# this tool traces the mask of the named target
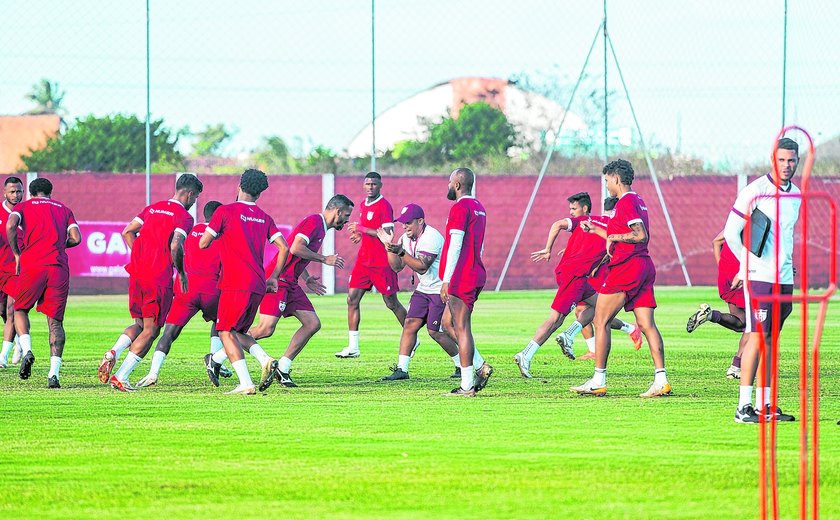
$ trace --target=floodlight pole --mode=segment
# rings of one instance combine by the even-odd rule
[[[150,116],[150,4],[150,0],[146,0],[146,107],[145,130],[145,163],[146,205],[148,206],[151,202],[151,139]]]
[[[787,33],[788,11],[788,0],[784,0],[784,13],[783,36],[783,48],[782,71],[781,109],[781,118],[782,128],[785,128],[786,118],[786,76],[787,54]]]
[[[371,0],[371,119],[372,143],[371,152],[370,171],[376,171],[376,85],[375,62],[375,0]]]
[[[603,34],[604,56],[603,66],[604,82],[604,164],[608,164],[609,160],[608,129],[608,73],[608,55],[607,8],[607,0],[603,1]],[[607,198],[608,194],[605,177],[601,174],[601,206],[603,211],[603,201]]]

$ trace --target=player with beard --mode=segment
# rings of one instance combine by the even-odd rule
[[[15,343],[14,310],[14,300],[16,289],[17,276],[15,270],[15,258],[5,233],[0,233],[0,314],[5,322],[3,333],[2,351],[0,351],[0,368],[6,368],[8,364],[8,353],[14,347],[14,352],[12,358],[12,364],[18,363],[21,355],[19,344]],[[5,226],[14,208],[23,198],[23,183],[18,177],[8,177],[4,183],[4,198],[2,206],[5,211],[0,211],[0,228],[5,230]]]

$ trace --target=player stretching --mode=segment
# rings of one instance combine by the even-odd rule
[[[223,348],[215,328],[219,297],[218,280],[221,268],[218,246],[214,245],[204,250],[199,248],[199,242],[207,226],[206,222],[193,226],[184,243],[184,268],[189,281],[188,293],[183,291],[179,279],[175,285],[172,307],[167,315],[163,332],[156,345],[149,373],[138,382],[137,387],[141,388],[156,385],[159,373],[174,341],[176,341],[186,324],[201,310],[204,322],[212,322],[210,336],[211,354]],[[204,205],[203,213],[205,221],[209,222],[214,212],[222,204],[217,201],[211,201]],[[230,377],[231,373],[225,369],[225,377]]]
[[[278,277],[289,253],[289,247],[270,216],[256,205],[256,201],[269,185],[266,175],[261,171],[249,168],[241,175],[237,201],[221,207],[216,210],[199,243],[202,249],[208,248],[214,240],[219,240],[222,271],[218,286],[221,292],[219,300],[216,328],[227,355],[239,380],[239,384],[227,394],[256,394],[256,389],[249,374],[242,347],[250,344],[249,352],[261,363],[260,391],[265,390],[272,382],[278,362],[267,355],[247,333],[257,313],[260,303],[267,292],[277,292]],[[266,242],[272,242],[278,249],[278,266],[267,280],[264,274],[263,261]],[[219,365],[213,363],[211,354],[207,354],[204,359],[208,375],[215,386],[219,386]]]
[[[730,379],[740,379],[740,364],[742,352],[747,339],[744,333],[746,316],[744,290],[739,286],[733,287],[732,281],[738,276],[740,263],[726,244],[722,230],[714,239],[713,244],[715,259],[718,266],[718,286],[720,298],[729,305],[729,314],[714,310],[707,304],[701,304],[699,309],[688,320],[686,329],[689,334],[706,322],[717,323],[728,329],[742,333],[737,353],[733,358],[731,366],[727,369],[726,377]]]
[[[20,379],[29,379],[35,358],[31,349],[29,310],[37,304],[37,310],[47,316],[51,357],[48,378],[48,388],[60,388],[59,375],[65,341],[63,322],[69,290],[69,266],[66,250],[81,243],[81,233],[71,210],[60,202],[52,199],[52,183],[44,178],[37,178],[29,184],[30,199],[17,205],[8,218],[6,229],[7,238],[15,258],[19,273],[14,310],[15,327],[23,353],[19,373]],[[18,225],[23,230],[22,253],[18,239]]]
[[[131,338],[130,349],[118,371],[109,380],[108,375],[120,354],[115,348],[106,352],[98,370],[100,382],[110,382],[111,388],[128,393],[136,389],[129,384],[129,376],[150,349],[164,324],[173,300],[173,269],[177,270],[182,292],[188,292],[188,279],[184,267],[184,241],[195,220],[188,212],[204,188],[202,182],[191,174],[185,174],[178,178],[175,195],[169,200],[157,202],[143,209],[123,230],[122,235],[131,250],[131,259],[126,268],[130,276],[129,285],[129,310],[136,323],[126,329],[120,339]],[[117,347],[125,344],[118,341]]]
[[[448,311],[444,317],[444,323],[451,323],[459,348],[461,370],[461,385],[445,395],[473,397],[484,388],[493,372],[493,367],[485,362],[476,373],[473,363],[475,348],[471,327],[471,317],[474,306],[486,281],[486,272],[481,257],[483,250],[486,226],[486,211],[482,204],[471,195],[475,179],[474,173],[469,168],[456,168],[449,177],[447,199],[455,201],[448,216],[439,272],[443,283],[440,291],[441,299],[447,306]]]
[[[555,275],[558,288],[551,306],[551,313],[547,320],[541,324],[526,347],[515,355],[514,359],[523,377],[530,378],[530,366],[532,359],[538,350],[555,330],[559,328],[568,314],[574,311],[578,303],[595,296],[596,292],[591,283],[590,273],[599,267],[604,255],[605,241],[598,234],[585,232],[579,224],[588,222],[606,229],[609,216],[591,216],[591,199],[587,193],[581,192],[568,197],[570,217],[556,221],[551,227],[545,249],[531,253],[532,261],[550,260],[553,245],[560,231],[567,229],[571,234],[561,260],[555,268]],[[637,327],[614,318],[612,328],[626,329],[637,348],[641,348],[641,334]],[[571,341],[561,344],[562,353],[574,361],[575,356]],[[605,211],[610,211],[615,202],[614,198],[606,200]]]
[[[14,319],[14,301],[17,279],[15,258],[11,248],[8,243],[5,228],[9,216],[15,207],[23,199],[23,186],[21,180],[16,177],[8,177],[4,183],[4,199],[1,205],[5,211],[0,211],[0,227],[5,231],[0,234],[0,315],[4,321],[2,352],[0,350],[0,368],[6,368],[8,364],[8,354],[14,345],[14,353],[12,359],[13,364],[19,361],[20,355],[20,346],[14,343],[15,334]]]
[[[649,229],[648,212],[644,202],[631,188],[635,173],[629,162],[620,159],[606,165],[603,170],[609,195],[619,198],[606,229],[584,223],[582,225],[586,231],[597,233],[606,239],[606,251],[610,257],[607,276],[599,290],[593,322],[596,341],[596,354],[594,376],[582,385],[570,389],[577,394],[606,395],[606,369],[611,343],[610,323],[622,307],[635,315],[637,325],[647,340],[655,367],[654,380],[647,392],[641,393],[640,397],[652,397],[669,395],[672,389],[666,378],[663,341],[654,319],[654,311],[656,304],[654,292],[655,268],[648,254]]]
[[[349,224],[350,238],[355,243],[362,243],[350,279],[347,299],[348,311],[349,345],[334,355],[340,358],[356,358],[360,356],[359,343],[360,303],[365,293],[373,287],[381,294],[386,305],[394,314],[402,327],[406,316],[406,311],[397,298],[398,286],[397,276],[389,266],[386,249],[377,237],[377,229],[381,227],[393,234],[393,212],[391,204],[380,195],[382,185],[381,176],[375,172],[370,172],[365,176],[364,187],[367,196],[360,208],[360,220]]]
[[[255,341],[272,336],[280,318],[294,316],[301,324],[293,335],[284,354],[277,363],[274,376],[278,383],[285,387],[297,387],[290,376],[292,362],[321,327],[321,323],[310,301],[298,283],[298,279],[302,277],[307,287],[316,294],[323,295],[326,289],[318,276],[310,275],[305,268],[313,261],[340,268],[344,268],[344,259],[336,254],[325,256],[318,253],[328,230],[332,229],[341,230],[350,218],[354,205],[346,196],[338,194],[329,200],[323,213],[316,213],[303,219],[292,232],[292,242],[289,253],[284,258],[286,264],[281,266],[277,292],[265,294],[259,307],[259,323],[251,329],[243,344],[244,348],[260,347]],[[282,254],[278,253],[266,268],[266,277],[276,271]],[[212,357],[213,370],[227,357],[222,350]]]

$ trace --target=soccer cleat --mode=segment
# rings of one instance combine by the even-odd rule
[[[156,385],[158,379],[156,375],[148,374],[142,378],[137,384],[137,388],[143,388],[150,387]]]
[[[0,369],[4,369],[8,368],[8,367],[7,363],[3,362],[0,362]]]
[[[20,361],[22,357],[22,350],[19,344],[15,343],[13,348],[13,352],[11,362],[13,364],[18,364]]]
[[[451,392],[441,395],[446,396],[475,397],[476,396],[476,392],[475,388],[471,388],[468,390],[463,390],[460,386],[453,389]]]
[[[450,378],[455,379],[460,379],[461,377],[461,368],[459,367],[455,367],[455,369],[453,373],[450,377]]]
[[[726,374],[726,378],[731,379],[740,379],[740,375],[741,371],[740,367],[737,367],[733,365],[731,365],[727,370]]]
[[[567,336],[564,332],[556,336],[556,341],[560,347],[563,354],[571,360],[575,360],[575,356],[573,346],[573,339]]]
[[[764,407],[764,416],[767,421],[775,420],[781,422],[795,422],[795,417],[789,414],[783,413],[779,407],[776,406],[775,413],[771,413],[771,409],[769,404]]]
[[[260,392],[264,391],[270,387],[274,379],[274,374],[278,367],[278,361],[269,357],[261,368],[261,379],[258,388]]]
[[[129,384],[128,380],[124,381],[119,380],[116,376],[111,376],[109,380],[110,386],[114,389],[123,392],[133,392],[137,389]]]
[[[33,363],[34,365],[35,358],[31,351],[28,351],[22,358],[19,371],[19,375],[20,379],[25,380],[29,378],[31,374],[31,370]]]
[[[666,396],[671,394],[672,390],[669,383],[659,384],[653,382],[650,387],[649,390],[641,394],[640,393],[640,397],[647,398]]]
[[[48,388],[53,389],[57,389],[61,388],[61,386],[59,380],[57,376],[50,376],[48,380]]]
[[[494,370],[492,366],[485,362],[476,372],[474,389],[476,393],[482,390],[486,385]]]
[[[574,387],[570,387],[571,391],[580,395],[594,395],[600,397],[606,395],[606,386],[597,386],[591,378],[582,385]]]
[[[356,358],[360,357],[360,352],[358,348],[353,348],[348,346],[343,349],[339,352],[335,353],[335,357],[344,359],[351,358]]]
[[[628,334],[633,343],[634,349],[638,351],[642,346],[642,334],[637,324],[634,324],[634,330]]]
[[[518,352],[514,357],[514,361],[517,365],[521,374],[525,378],[531,378],[530,369],[530,362],[524,354],[523,352]]]
[[[116,362],[116,355],[114,350],[107,350],[98,368],[98,376],[101,383],[107,384],[109,381],[110,374],[114,367]]]
[[[232,371],[223,365],[221,365],[219,371],[219,376],[223,377],[224,378],[228,378],[232,377],[233,373]]]
[[[386,381],[405,380],[409,379],[409,374],[398,367],[391,367],[392,373],[391,375],[383,377],[382,380]]]
[[[289,373],[285,373],[281,372],[278,367],[274,372],[277,382],[282,386],[288,388],[294,388],[298,387],[291,378]]]
[[[219,387],[219,372],[221,365],[215,362],[212,358],[212,354],[207,353],[204,358],[204,362],[206,370],[207,375],[210,381],[214,386]]]
[[[588,350],[585,354],[576,358],[578,360],[586,360],[595,359],[595,352],[589,351]]]
[[[256,389],[253,385],[247,386],[237,385],[233,390],[226,392],[226,395],[256,395]]]
[[[759,417],[751,404],[748,404],[743,407],[737,410],[733,420],[737,423],[750,424],[755,424],[759,423]]]
[[[709,305],[704,303],[705,304],[701,304],[699,310],[694,313],[688,320],[686,327],[687,332],[690,333],[697,329],[700,325],[708,321],[711,315],[711,309]]]

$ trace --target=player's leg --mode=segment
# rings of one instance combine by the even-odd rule
[[[348,310],[348,318],[349,340],[348,346],[334,355],[339,358],[355,358],[360,356],[359,342],[360,308],[360,303],[364,295],[369,289],[351,287],[348,290],[347,302]],[[354,269],[354,276],[356,274]]]
[[[728,303],[729,309],[729,314],[740,320],[742,326],[739,332],[742,333],[740,337],[737,351],[735,356],[733,356],[731,364],[726,373],[726,377],[729,379],[740,379],[740,375],[741,357],[746,340],[746,336],[743,332],[746,326],[746,312],[744,308],[730,302]]]
[[[793,416],[782,412],[777,403],[773,403],[771,393],[773,387],[778,385],[778,380],[773,378],[774,363],[778,363],[778,355],[783,327],[786,320],[792,312],[792,302],[783,303],[773,303],[767,317],[766,326],[764,330],[764,338],[766,349],[765,375],[764,380],[768,384],[764,388],[756,388],[756,409],[758,413],[764,413],[767,420],[774,420],[786,422],[791,422],[795,420]],[[792,294],[792,286],[781,285],[781,294],[786,295]],[[773,345],[772,334],[773,330],[778,331],[779,345]]]
[[[298,387],[290,377],[292,362],[308,343],[311,338],[321,329],[321,322],[314,309],[294,309],[291,314],[300,322],[300,326],[292,336],[284,354],[278,362],[274,372],[274,376],[278,383],[283,386],[289,388]]]
[[[209,353],[211,356],[221,351],[224,352],[223,345],[216,329],[216,321],[214,317],[211,322],[210,337],[210,349]],[[228,378],[232,377],[233,372],[225,366],[221,365],[219,370],[219,374],[221,377]]]
[[[111,387],[117,390],[124,391],[131,391],[134,389],[129,382],[129,377],[133,371],[146,355],[160,332],[159,318],[157,314],[148,315],[143,318],[143,329],[134,341],[133,341],[128,353],[117,371],[109,380]]]
[[[137,387],[141,388],[155,385],[158,379],[160,371],[166,358],[168,355],[174,342],[180,335],[183,329],[183,325],[179,325],[172,323],[166,323],[164,327],[163,332],[157,342],[153,355],[149,373],[145,376],[137,383]]]
[[[404,325],[407,313],[405,308],[400,302],[396,293],[387,295],[382,293],[383,300],[387,308],[394,314],[401,326]]]
[[[514,355],[514,361],[517,365],[522,376],[526,378],[531,378],[530,367],[533,358],[539,349],[544,343],[562,324],[567,314],[559,312],[552,307],[548,318],[538,326],[532,338],[525,347]],[[562,348],[563,354],[570,359],[575,359],[574,351],[572,349]]]
[[[392,374],[383,377],[383,380],[400,380],[409,379],[408,369],[411,358],[411,354],[417,341],[418,333],[421,328],[425,325],[425,319],[417,317],[409,317],[404,320],[400,341],[398,358],[398,362],[392,369]]]
[[[17,298],[14,303],[14,318],[15,330],[20,342],[22,354],[19,376],[22,379],[28,379],[31,374],[31,369],[35,359],[32,349],[30,330],[29,312],[36,304],[44,298],[48,284],[48,270],[40,269],[36,271],[21,271],[18,280]]]
[[[454,334],[459,346],[459,358],[462,369],[461,382],[461,386],[451,392],[466,395],[475,395],[475,372],[473,362],[473,357],[475,348],[474,341],[471,331],[471,310],[467,304],[460,298],[450,294],[448,304]]]
[[[450,377],[460,379],[461,375],[461,369],[458,345],[452,334],[448,331],[452,328],[447,329],[444,323],[444,315],[447,311],[447,307],[443,302],[439,294],[424,294],[422,296],[426,303],[425,316],[423,316],[429,336],[443,348],[454,364],[455,370]],[[409,319],[414,313],[414,303],[412,302],[409,307]],[[474,367],[476,357],[481,357],[476,347],[474,358]],[[448,318],[451,325],[451,315]],[[413,349],[410,355],[413,355]]]
[[[14,347],[15,330],[14,325],[14,301],[11,296],[0,293],[0,299],[2,316],[4,321],[3,336],[2,351],[0,351],[0,368],[6,368],[8,365],[8,357],[9,353]]]
[[[100,363],[98,369],[98,376],[101,383],[109,383],[110,374],[123,351],[130,347],[132,343],[139,335],[143,328],[143,319],[135,316],[133,324],[125,328],[112,347],[106,350]]]
[[[55,319],[47,315],[49,332],[50,350],[50,370],[48,376],[48,388],[60,388],[59,375],[66,338],[62,320]]]
[[[723,327],[736,332],[744,332],[745,322],[744,310],[731,303],[728,303],[730,313],[723,313],[716,310],[712,310],[708,319],[710,322],[719,324]]]
[[[667,380],[665,365],[664,344],[661,334],[655,322],[653,307],[634,307],[632,310],[636,318],[637,325],[645,337],[649,346],[655,369],[654,374],[654,380],[649,390],[641,395],[643,397],[652,397],[668,395],[671,393],[671,387]]]
[[[562,349],[573,349],[574,340],[575,336],[592,323],[595,315],[595,308],[598,297],[597,293],[588,296],[582,300],[578,302],[578,306],[584,306],[577,314],[576,320],[571,323],[565,330],[556,336],[555,340]]]
[[[584,395],[597,395],[602,396],[606,394],[606,369],[611,343],[611,330],[610,325],[612,321],[625,304],[625,292],[598,294],[592,317],[592,323],[596,340],[595,367],[593,377],[580,386],[572,387],[571,391]]]
[[[756,331],[749,330],[750,326],[750,321],[748,321],[748,331],[744,333],[745,339],[741,357],[741,366],[739,390],[739,401],[735,416],[735,421],[742,423],[758,423],[758,417],[754,410],[752,394],[754,389],[755,379],[760,358],[760,353],[761,333]]]
[[[19,377],[22,379],[28,379],[31,374],[31,369],[35,360],[34,355],[31,350],[32,349],[30,331],[29,309],[16,309],[14,313],[14,321],[16,332],[20,340],[22,352],[21,365],[19,369]]]

